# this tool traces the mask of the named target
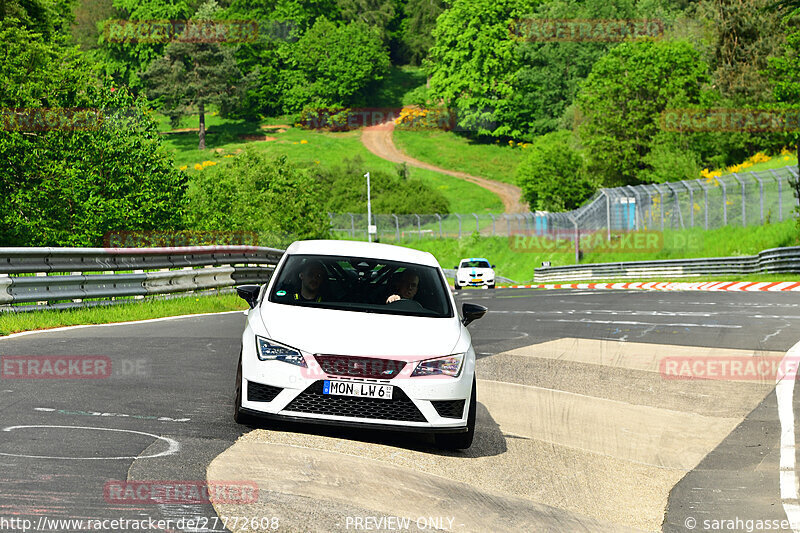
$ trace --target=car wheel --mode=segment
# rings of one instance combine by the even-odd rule
[[[236,389],[234,404],[234,413],[233,418],[236,423],[246,425],[251,425],[254,421],[253,417],[241,411],[242,399],[242,353],[240,352],[237,368],[236,379]]]
[[[495,283],[491,284],[487,287],[490,289],[495,289],[495,284],[493,284]]]
[[[472,390],[467,420],[468,431],[464,433],[458,433],[454,434],[448,433],[435,434],[435,441],[438,448],[446,450],[455,450],[466,449],[470,447],[473,441],[475,428],[476,410],[476,382],[474,377],[473,379]]]
[[[457,291],[462,288],[457,282],[454,282],[454,289]]]

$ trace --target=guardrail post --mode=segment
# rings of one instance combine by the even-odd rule
[[[664,202],[664,195],[662,190],[654,183],[653,186],[659,194],[660,201],[660,205],[661,231],[663,232],[665,227],[664,218],[664,213],[665,209]]]
[[[491,217],[492,221],[492,236],[495,236],[496,232],[495,231],[495,217],[494,215],[490,213],[489,216]]]
[[[575,264],[578,264],[580,259],[579,240],[579,236],[580,238],[579,232],[578,223],[576,219],[568,215],[567,216],[574,226],[574,235],[575,241],[574,245],[575,253]]]
[[[737,173],[733,173],[733,176],[740,185],[741,187],[741,197],[742,203],[741,201],[742,211],[742,226],[746,228],[746,211],[745,194],[746,194],[744,181],[740,179]]]
[[[439,229],[439,238],[441,238],[443,237],[442,226],[442,216],[437,213],[434,215],[437,217]]]
[[[689,192],[690,217],[690,222],[692,229],[694,226],[694,207],[693,194],[693,190],[685,180],[682,180],[681,183],[686,187]]]
[[[461,239],[462,237],[462,223],[461,216],[458,214],[454,214],[455,218],[456,216],[458,220],[458,238]]]
[[[675,209],[677,210],[679,222],[680,222],[681,229],[685,229],[682,217],[682,212],[680,208],[680,202],[679,204],[678,193],[677,191],[670,182],[664,183],[673,194],[674,198]]]
[[[779,221],[783,221],[782,214],[782,179],[773,168],[770,171],[777,181],[778,187],[778,201]]]
[[[352,213],[348,213],[351,219],[351,238],[355,239],[355,227],[354,216]]]
[[[418,224],[418,239],[421,240],[421,219],[419,215],[417,214],[415,214]]]
[[[396,241],[400,241],[399,218],[394,214],[392,214],[393,219],[394,217],[396,228]]]
[[[605,197],[606,201],[606,218],[607,240],[610,241],[611,239],[611,216],[610,211],[611,211],[610,207],[611,203],[610,196],[608,192],[605,188],[601,188],[600,191]]]
[[[764,225],[765,221],[764,216],[764,190],[763,183],[761,177],[756,174],[757,173],[752,173],[754,177],[758,180],[759,184],[760,208],[761,225]]]
[[[723,190],[723,201],[722,205],[723,207],[723,225],[727,227],[727,195],[726,184],[722,179],[718,179],[718,181],[721,185]]]
[[[476,230],[479,234],[480,233],[479,220],[478,216],[476,213],[472,213],[472,214],[475,218],[476,222]]]
[[[503,216],[506,222],[507,228],[507,236],[511,237],[511,229],[509,220],[507,214],[504,214]]]

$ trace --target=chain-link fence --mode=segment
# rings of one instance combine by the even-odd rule
[[[798,166],[729,175],[695,180],[602,189],[590,200],[577,210],[559,213],[540,212],[519,214],[414,214],[408,215],[374,214],[371,221],[377,228],[377,239],[384,242],[432,238],[460,238],[477,232],[485,236],[509,236],[519,233],[534,235],[557,235],[565,237],[599,231],[627,231],[699,228],[713,229],[729,225],[750,226],[785,220],[793,216],[793,208],[799,204],[790,181],[798,178]],[[330,214],[334,236],[367,241],[367,213]]]

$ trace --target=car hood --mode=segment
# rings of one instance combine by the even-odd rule
[[[460,337],[462,326],[458,317],[446,318],[415,317],[323,309],[268,303],[260,308],[262,321],[271,339],[312,354],[321,354],[390,357],[410,357],[414,360],[453,354]]]

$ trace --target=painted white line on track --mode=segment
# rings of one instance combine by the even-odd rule
[[[619,321],[586,319],[576,319],[572,320],[568,319],[532,318],[531,320],[539,322],[553,322],[576,323],[599,324],[639,325],[646,326],[684,327],[722,328],[729,329],[741,329],[743,325],[717,324],[671,323],[658,323],[631,321]],[[535,311],[492,311],[491,314],[535,314]]]
[[[204,313],[164,317],[134,321],[99,324],[92,324],[65,326],[56,328],[28,331],[15,333],[4,336],[0,336],[0,341],[11,338],[41,333],[56,332],[82,328],[97,327],[103,327],[120,326],[140,324],[188,318],[216,315],[238,313],[247,314],[247,311],[226,311],[228,312]]]
[[[4,432],[8,432],[19,429],[38,428],[77,429],[100,431],[128,433],[142,435],[166,442],[169,446],[167,450],[151,455],[104,457],[80,457],[46,456],[19,454],[0,452],[0,455],[5,456],[44,459],[71,460],[122,460],[135,459],[154,458],[166,456],[177,453],[180,449],[180,444],[176,441],[170,438],[156,435],[150,433],[139,431],[122,429],[78,426],[48,425],[20,425],[6,427],[1,430]]]
[[[779,366],[778,375],[776,379],[776,393],[779,419],[781,427],[780,452],[780,491],[783,507],[794,533],[800,533],[800,505],[798,505],[798,493],[800,492],[796,475],[796,449],[793,404],[793,395],[795,383],[797,376],[797,358],[800,353],[800,341],[787,352],[786,356]],[[787,366],[791,366],[791,370],[787,370]]]

